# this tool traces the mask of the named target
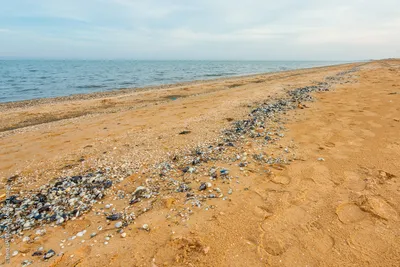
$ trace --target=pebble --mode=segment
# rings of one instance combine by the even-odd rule
[[[317,159],[319,160],[317,161],[325,161],[325,159],[321,157]]]
[[[106,217],[107,220],[115,221],[121,218],[121,214],[113,214]]]
[[[44,260],[49,259],[55,255],[55,251],[51,249],[44,255],[44,259],[46,259]]]
[[[98,233],[94,232],[90,235],[90,238],[92,238],[96,236],[97,234]]]
[[[207,184],[205,183],[201,183],[200,188],[199,186],[199,191],[203,191],[206,190],[207,186]]]
[[[120,220],[119,223],[118,221],[115,225],[115,228],[121,228],[123,224]]]
[[[21,264],[21,266],[28,266],[32,264],[33,262],[28,260],[24,260]]]
[[[149,225],[147,224],[143,224],[142,229],[146,231],[149,231],[150,229]]]
[[[124,233],[121,234],[121,237],[124,238],[128,235],[124,232]]]
[[[19,253],[19,251],[15,250],[14,252],[13,250],[12,257],[13,257],[17,256]]]
[[[77,233],[76,236],[81,237],[86,233],[86,230],[84,230],[82,231]]]
[[[30,237],[26,236],[22,239],[22,242],[29,242],[30,241]]]
[[[41,251],[37,251],[33,253],[32,256],[42,256],[43,254],[43,252]]]

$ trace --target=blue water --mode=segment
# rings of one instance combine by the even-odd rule
[[[5,102],[62,96],[85,93],[114,90],[115,89],[140,87],[152,85],[158,85],[197,80],[211,79],[221,77],[244,75],[312,67],[339,64],[345,62],[299,61],[192,61],[146,61],[124,60],[94,60],[90,61],[80,60],[0,60],[0,102]]]

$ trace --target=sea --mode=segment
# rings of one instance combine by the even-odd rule
[[[77,94],[108,91],[126,88],[136,88],[200,80],[206,80],[218,78],[264,73],[341,64],[347,62],[329,61],[155,61],[133,60],[0,60],[0,102],[8,102],[73,95]]]

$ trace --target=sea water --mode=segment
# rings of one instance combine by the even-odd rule
[[[6,102],[63,96],[86,93],[107,91],[125,88],[134,88],[199,80],[204,80],[227,77],[272,72],[338,64],[346,62],[318,61],[149,61],[127,60],[0,60],[0,102]]]

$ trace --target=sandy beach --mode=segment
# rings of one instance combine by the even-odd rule
[[[5,223],[7,212],[11,213],[10,266],[95,266],[398,266],[400,258],[400,60],[374,61],[197,82],[107,93],[0,104],[0,166],[1,224]],[[0,242],[0,264],[6,263],[7,243]],[[2,227],[2,236],[8,231]]]

